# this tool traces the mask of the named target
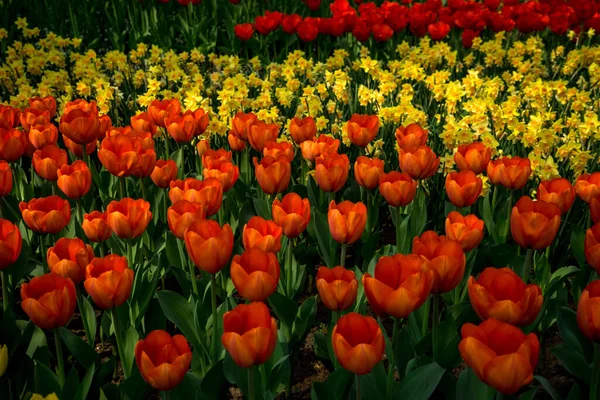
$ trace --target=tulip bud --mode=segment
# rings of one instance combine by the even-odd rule
[[[369,373],[378,362],[382,359],[385,349],[385,343],[381,329],[376,320],[371,317],[361,315],[352,311],[340,318],[333,330],[332,335],[332,346],[337,359],[343,368],[357,375],[363,375]]]

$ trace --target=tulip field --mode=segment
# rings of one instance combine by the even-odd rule
[[[138,0],[2,0],[0,8],[0,398],[33,400],[244,399],[258,400],[429,399],[471,400],[504,399],[600,400],[600,0]]]

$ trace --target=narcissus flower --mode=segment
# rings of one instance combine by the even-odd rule
[[[283,230],[281,226],[277,225],[274,221],[270,221],[258,216],[253,216],[244,227],[242,237],[243,246],[246,250],[255,247],[257,247],[266,252],[270,252],[277,253],[281,247],[281,237]]]
[[[249,126],[248,131],[248,141],[252,148],[262,153],[266,142],[276,141],[279,134],[279,127],[276,123],[267,124],[265,121],[257,120]]]
[[[272,215],[273,221],[283,229],[283,233],[289,238],[294,238],[300,235],[307,227],[310,220],[310,203],[308,199],[303,199],[297,194],[292,192],[285,195],[281,201],[279,199],[275,199],[272,205]]]
[[[315,121],[312,117],[308,116],[303,118],[295,117],[290,120],[289,129],[290,134],[295,143],[299,145],[306,141],[311,141],[316,137],[317,129]]]
[[[462,248],[466,252],[470,251],[479,245],[484,235],[484,221],[480,219],[475,215],[471,214],[464,216],[454,210],[448,214],[445,223],[445,231],[446,235],[449,239],[456,240],[461,243]]]
[[[360,147],[366,147],[377,135],[380,125],[379,119],[377,115],[367,115],[353,114],[347,125],[348,137],[353,144]]]
[[[594,224],[591,228],[587,229],[585,238],[584,242],[584,246],[585,256],[587,261],[594,270],[600,271],[600,224]]]
[[[466,170],[470,170],[477,175],[478,175],[485,171],[490,161],[491,155],[491,148],[487,147],[482,142],[474,142],[467,145],[465,144],[458,146],[457,152],[454,155],[454,161],[460,171]]]
[[[600,322],[597,317],[600,313],[600,280],[595,280],[588,284],[580,296],[577,308],[577,322],[580,330],[587,338],[595,342],[600,342]]]
[[[430,262],[429,266],[434,274],[434,283],[432,287],[431,292],[436,294],[449,292],[457,286],[461,281],[464,275],[466,258],[460,242],[448,238],[444,236],[439,236],[433,231],[426,231],[419,237],[413,238],[413,253],[424,257]]]
[[[446,176],[445,185],[446,192],[452,204],[459,208],[468,207],[474,204],[478,199],[482,189],[482,180],[470,170],[464,170],[459,172],[451,172]]]
[[[407,127],[402,126],[398,127],[395,133],[396,138],[399,148],[403,149],[410,148],[417,148],[426,144],[428,137],[428,131],[424,129],[418,124],[413,123],[406,126]]]
[[[51,272],[62,276],[66,278],[70,278],[76,285],[83,281],[85,277],[85,271],[87,266],[94,257],[94,253],[92,247],[85,244],[80,238],[63,238],[57,240],[55,245],[47,250],[47,260],[48,266]]]
[[[28,283],[23,283],[20,290],[22,300],[21,307],[35,325],[42,329],[53,329],[66,325],[75,310],[76,304],[76,296],[75,285],[70,279],[54,274],[47,274],[35,277]]]
[[[253,247],[246,250],[240,255],[235,255],[231,263],[230,272],[231,278],[234,285],[240,296],[250,301],[265,301],[277,288],[280,276],[280,267],[275,253],[270,252],[266,252],[257,247]]]
[[[317,138],[313,138],[312,140],[307,140],[301,143],[300,146],[303,158],[308,161],[313,162],[320,156],[323,154],[337,153],[340,143],[340,141],[328,135],[321,135]]]
[[[184,233],[184,238],[188,254],[196,266],[203,271],[214,274],[220,271],[230,261],[233,248],[234,240],[232,229],[228,224],[224,224],[222,228],[216,221],[212,220],[198,219],[192,223]]]
[[[255,168],[255,176],[261,188],[266,194],[273,195],[285,191],[289,184],[291,177],[291,165],[289,160],[285,155],[281,155],[276,158],[269,156],[263,157],[260,164],[255,156],[253,160]]]
[[[155,125],[165,128],[166,124],[165,119],[174,117],[180,114],[181,106],[177,99],[166,99],[164,100],[155,100],[149,105],[148,109],[148,113],[152,119]]]
[[[13,186],[13,180],[12,171],[9,164],[5,160],[0,160],[0,196],[5,196],[9,194],[12,190]]]
[[[59,232],[69,223],[71,216],[71,209],[68,201],[58,196],[53,195],[45,198],[36,198],[32,199],[28,202],[20,202],[19,207],[24,221],[31,230],[40,233],[55,234]]]
[[[399,155],[399,161],[401,170],[409,175],[414,179],[426,179],[432,176],[437,172],[440,162],[438,157],[429,146],[422,146],[418,147],[412,147],[400,148]]]
[[[384,173],[380,175],[379,182],[379,191],[389,204],[394,207],[406,206],[413,200],[416,194],[417,186],[417,182],[412,179],[407,173],[402,173],[395,171],[386,174]]]
[[[376,157],[370,158],[360,155],[354,165],[354,172],[355,178],[358,184],[369,190],[376,188],[379,184],[379,179],[384,170],[384,161]]]
[[[345,315],[339,319],[332,333],[332,344],[335,355],[343,368],[357,375],[363,375],[369,373],[376,364],[382,359],[385,349],[385,341],[381,330],[376,320],[371,317],[361,315],[354,312]]]
[[[459,350],[467,365],[472,368],[477,377],[483,382],[504,394],[513,394],[533,380],[533,372],[537,364],[539,353],[539,341],[534,332],[526,335],[518,328],[494,319],[488,319],[478,326],[468,323],[464,325],[461,330],[462,340],[459,344]]]
[[[561,212],[557,205],[540,200],[534,201],[527,196],[523,196],[512,209],[510,223],[511,234],[516,243],[522,247],[529,249],[539,250],[547,247],[552,243],[559,229],[561,221]]]
[[[594,198],[598,197],[600,194],[600,172],[595,172],[591,174],[585,173],[579,176],[575,184],[575,190],[578,196],[583,200],[588,203]]]
[[[167,209],[167,217],[169,228],[174,235],[180,239],[184,240],[186,229],[194,222],[199,219],[205,219],[206,217],[203,206],[198,203],[190,202],[186,200],[179,200]]]
[[[329,205],[328,218],[329,228],[333,239],[342,244],[351,244],[359,240],[363,233],[367,222],[367,207],[361,202],[353,203],[349,201],[344,201],[338,204],[333,199]]]
[[[126,258],[115,254],[111,254],[105,257],[95,258],[87,265],[84,286],[98,307],[105,310],[120,306],[127,301],[131,294],[134,276],[134,270],[128,267],[128,263]]]
[[[316,160],[315,175],[316,181],[320,189],[326,192],[337,192],[344,186],[347,180],[349,171],[349,160],[346,154],[326,153],[319,156]]]
[[[491,182],[495,185],[501,185],[509,189],[521,189],[526,185],[532,171],[531,168],[531,163],[528,158],[514,157],[508,157],[504,156],[495,160],[490,161],[487,166],[487,174]]]
[[[35,151],[32,158],[32,164],[37,174],[44,179],[51,181],[55,181],[58,179],[57,170],[68,163],[68,156],[65,150],[63,150],[54,145],[46,145],[43,149]]]
[[[201,181],[194,178],[187,178],[183,180],[175,180],[170,183],[169,198],[172,203],[182,200],[187,200],[201,204],[204,208],[207,217],[215,215],[221,206],[223,197],[223,188],[219,180],[212,178],[208,178]]]
[[[171,181],[175,180],[177,178],[178,170],[177,166],[174,160],[157,160],[152,173],[151,173],[150,177],[156,186],[161,188],[165,188],[169,187]]]
[[[560,209],[563,214],[569,210],[575,199],[575,190],[570,181],[564,178],[556,178],[550,180],[542,181],[538,188],[537,195],[537,199],[556,204]]]
[[[138,237],[145,231],[152,217],[152,213],[150,210],[150,203],[142,199],[125,198],[118,201],[112,201],[106,208],[107,223],[115,234],[122,239],[129,239]]]
[[[321,300],[326,307],[333,311],[340,311],[349,308],[354,302],[357,296],[358,282],[354,272],[346,269],[340,266],[333,267],[335,268],[320,267],[315,278],[317,288]]]
[[[19,257],[22,247],[22,236],[17,226],[8,220],[0,218],[0,271],[15,263]]]
[[[95,242],[102,242],[106,240],[111,236],[113,232],[110,226],[108,225],[106,213],[98,211],[93,211],[90,213],[84,215],[84,219],[82,225],[83,230],[89,240]]]
[[[60,167],[57,172],[57,178],[58,176],[57,184],[61,191],[68,197],[74,199],[80,198],[89,192],[92,182],[92,175],[86,163],[80,160],[77,160],[70,165],[66,164]]]

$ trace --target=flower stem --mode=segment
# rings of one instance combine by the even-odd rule
[[[437,350],[439,339],[439,297],[436,293],[433,296],[433,304],[432,327],[432,338],[433,356],[433,360],[436,361],[438,357]]]
[[[402,247],[401,226],[400,220],[401,206],[397,207],[396,216],[395,232],[396,236],[396,249],[397,253],[402,253],[404,249],[400,248]]]
[[[387,394],[389,398],[392,394],[392,390],[394,379],[394,374],[395,366],[390,362],[388,368]],[[392,332],[391,343],[392,353],[394,353],[394,346],[397,339],[398,331],[398,327],[399,323],[398,318],[392,317],[393,321],[393,327]]]
[[[495,399],[498,400],[503,400],[504,398],[504,394],[502,392],[498,391],[496,393]]]
[[[533,260],[534,250],[530,249],[527,249],[525,260],[522,266],[520,271],[518,271],[518,274],[526,284],[527,282]]]
[[[54,335],[56,351],[57,365],[58,371],[57,371],[59,378],[60,386],[63,387],[65,380],[64,361],[63,357],[62,346],[60,338],[59,329],[55,327],[54,331]]]
[[[340,266],[344,268],[345,268],[346,259],[346,255],[347,245],[345,242],[343,245],[342,243],[341,249]]]
[[[127,362],[127,357],[125,357],[124,346],[121,328],[117,310],[114,306],[111,311],[112,313],[112,317],[114,326],[116,342],[117,342],[117,347],[120,359],[123,367],[123,373],[126,380],[129,376],[130,369]]]
[[[119,195],[121,199],[125,198],[126,189],[125,186],[125,179],[124,177],[120,177],[119,180]]]
[[[600,346],[598,343],[594,343],[594,358],[592,374],[590,389],[590,395],[589,400],[598,400],[599,395],[600,393],[599,388],[600,390]]]
[[[81,226],[83,225],[83,221],[84,217],[83,209],[81,203],[81,199],[77,198],[79,199],[76,200],[77,214],[79,221],[78,221]]]
[[[506,218],[507,218],[506,222],[506,226],[503,238],[505,243],[507,239],[510,231],[510,218],[512,210],[513,198],[513,192],[511,189],[509,196],[509,200],[507,214]]]
[[[293,297],[292,279],[293,267],[293,253],[294,241],[293,237],[288,239],[288,244],[286,252],[285,268],[286,280],[286,292],[288,297],[291,298]]]
[[[188,264],[189,264],[190,277],[192,286],[193,293],[199,298],[199,294],[197,286],[196,278],[196,274],[195,267],[194,263],[190,260]],[[163,290],[164,288],[164,279],[163,280]],[[164,274],[163,277],[164,278]]]
[[[86,150],[86,145],[82,145],[82,158],[85,164],[86,164],[89,168],[90,164],[89,156]]]
[[[0,270],[0,274],[2,287],[2,291],[3,307],[4,312],[5,314],[9,307],[8,289],[7,284],[7,277],[5,274],[4,270]]]
[[[50,272],[48,267],[47,260],[47,253],[44,244],[44,236],[43,234],[39,236],[40,241],[41,257],[41,262],[44,267],[44,269],[45,273],[46,273]]]
[[[355,374],[355,384],[356,400],[361,400],[362,398],[361,393],[360,376],[357,374]]]
[[[135,270],[135,264],[133,258],[133,247],[129,240],[126,241],[127,253],[127,260],[129,264],[129,267]]]
[[[254,400],[256,398],[255,393],[255,385],[253,373],[253,367],[251,367],[247,369],[248,387],[248,397],[250,400]]]
[[[83,297],[80,289],[76,288],[76,296],[78,308],[80,312],[81,317],[84,329],[88,343],[92,346],[94,345],[95,332],[90,332],[89,329],[88,323],[84,309]]]
[[[212,337],[213,341],[212,348],[213,346],[213,355],[214,365],[218,362],[219,355],[218,332],[218,319],[217,310],[216,287],[216,279],[215,274],[211,274],[211,301],[212,309],[213,329],[213,333]]]
[[[430,300],[430,297],[428,297],[425,302],[425,304],[421,307],[425,307],[423,309],[424,313],[422,323],[421,332],[423,337],[425,337],[427,333],[429,321]]]

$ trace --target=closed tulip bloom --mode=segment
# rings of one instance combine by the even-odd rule
[[[429,262],[423,257],[414,254],[408,255],[397,254],[393,256],[385,256],[380,258],[375,266],[374,277],[367,273],[363,275],[363,284],[368,301],[376,314],[380,316],[389,315],[398,318],[404,318],[417,309],[427,300],[434,281],[434,274],[429,268]]]
[[[473,171],[477,175],[478,175],[485,171],[490,160],[491,156],[491,148],[487,147],[482,142],[474,142],[470,144],[465,144],[458,146],[457,152],[454,155],[454,161],[460,171],[469,170]]]
[[[277,158],[281,155],[285,156],[292,163],[295,155],[295,151],[292,143],[288,142],[279,142],[271,141],[265,143],[263,150],[263,156],[269,156]]]
[[[525,335],[519,328],[494,319],[488,319],[478,326],[468,323],[464,325],[461,330],[462,339],[459,345],[460,354],[468,366],[472,368],[478,379],[502,393],[508,395],[514,394],[533,381],[533,372],[537,364],[539,353],[539,341],[536,335],[532,333]]]
[[[419,124],[415,123],[411,123],[405,127],[403,126],[398,127],[395,133],[397,142],[400,149],[413,148],[423,146],[425,146],[428,138],[428,131],[422,128]]]
[[[347,180],[349,171],[349,160],[346,154],[326,153],[320,156],[316,159],[315,176],[318,185],[320,189],[326,192],[337,192],[344,186]]]
[[[480,219],[475,215],[471,214],[464,216],[454,210],[448,214],[445,223],[445,233],[448,238],[460,242],[464,252],[470,251],[477,247],[483,238],[484,234],[484,221]]]
[[[269,310],[265,304],[261,302],[254,302],[249,304],[241,304],[223,315],[223,328],[224,332],[221,339],[221,342],[236,364],[242,368],[248,368],[265,363],[271,356],[277,342],[277,324],[275,319],[271,317]]]
[[[179,200],[167,209],[167,217],[169,228],[174,235],[180,239],[184,240],[184,235],[187,228],[194,222],[199,219],[205,219],[206,217],[203,206],[198,203],[190,202],[186,200]]]
[[[257,121],[257,116],[253,113],[237,112],[231,122],[231,128],[229,133],[240,139],[244,141],[248,141],[249,128],[253,123]]]
[[[56,114],[57,105],[56,100],[53,96],[39,97],[36,96],[29,99],[30,108],[36,109],[44,111],[48,110],[50,114],[50,118],[53,118]]]
[[[98,157],[103,166],[113,175],[120,177],[124,177],[132,175],[133,170],[138,166],[139,159],[139,155],[142,150],[140,140],[133,139],[127,135],[120,134],[106,137],[102,141],[98,153]]]
[[[300,146],[303,158],[308,161],[314,162],[317,158],[323,154],[337,153],[340,143],[340,141],[328,135],[321,135],[317,138],[313,138],[312,140],[307,140],[301,143]]]
[[[217,213],[222,204],[223,192],[223,188],[220,182],[214,178],[207,178],[201,181],[194,178],[187,178],[183,180],[175,180],[170,183],[169,197],[172,203],[174,203],[179,200],[187,200],[201,204],[204,208],[207,218]]]
[[[56,244],[48,249],[47,254],[47,261],[50,271],[54,274],[60,275],[66,278],[70,278],[76,285],[84,280],[86,268],[94,257],[94,253],[92,247],[85,244],[80,238],[63,238],[57,240]]]
[[[245,41],[249,40],[252,36],[254,32],[254,29],[251,23],[244,23],[242,24],[236,24],[234,27],[234,32],[235,34],[240,40]]]
[[[152,118],[148,112],[142,112],[130,118],[130,125],[134,131],[143,132],[149,132],[153,137],[156,133],[157,127]]]
[[[430,263],[429,265],[434,274],[434,283],[432,287],[431,292],[436,294],[447,293],[456,287],[461,281],[464,275],[465,270],[466,258],[460,242],[448,238],[444,236],[439,236],[433,231],[426,231],[419,237],[413,238],[413,253],[425,257]]]
[[[9,106],[0,104],[0,129],[11,130],[9,129],[15,128],[19,125],[20,121],[20,109]]]
[[[577,320],[578,326],[582,333],[589,339],[595,342],[600,342],[600,322],[597,317],[600,313],[600,280],[594,280],[584,289],[579,299],[577,307]]]
[[[22,247],[22,236],[17,226],[8,220],[0,218],[0,271],[15,263],[20,255]]]
[[[401,170],[409,175],[414,179],[426,179],[432,176],[437,172],[440,162],[437,156],[429,146],[421,146],[420,147],[404,149],[400,147],[399,156],[399,161]]]
[[[289,129],[290,134],[295,143],[299,145],[306,141],[312,140],[316,137],[317,129],[316,124],[313,118],[309,116],[303,118],[295,117],[290,120]]]
[[[164,100],[156,100],[152,101],[148,108],[148,113],[152,119],[155,125],[166,128],[166,124],[165,119],[174,117],[180,114],[181,107],[180,102],[176,99],[166,99]]]
[[[594,224],[591,228],[587,229],[585,238],[584,242],[584,246],[585,256],[587,261],[594,270],[600,271],[600,224]]]
[[[508,157],[504,156],[495,160],[490,161],[487,166],[487,174],[491,182],[495,185],[501,185],[509,189],[521,189],[526,185],[531,173],[531,164],[529,158],[513,157]]]
[[[230,133],[228,135],[228,142],[232,150],[235,151],[241,152],[242,151],[246,148],[246,141],[245,141]]]
[[[280,199],[275,199],[272,205],[272,217],[274,222],[282,228],[283,234],[289,238],[294,238],[299,236],[307,227],[310,220],[310,201],[306,198],[302,198],[297,194],[292,192],[285,195],[280,202]]]
[[[557,205],[540,200],[534,202],[529,196],[523,196],[512,209],[510,221],[511,234],[516,243],[520,246],[529,249],[539,250],[548,247],[554,239],[560,226],[561,220],[561,212]]]
[[[64,164],[57,172],[58,179],[57,184],[61,191],[69,198],[77,199],[82,197],[89,192],[92,182],[92,175],[86,163],[80,160],[76,160],[72,165]]]
[[[206,130],[209,124],[209,116],[203,108],[198,108],[192,112],[192,114],[196,123],[195,127],[195,131],[194,135],[199,136],[203,134]]]
[[[150,176],[152,180],[157,187],[164,188],[168,188],[171,182],[177,178],[178,170],[177,166],[174,160],[157,160],[152,173]]]
[[[590,203],[592,199],[598,197],[600,194],[600,172],[595,172],[591,174],[585,173],[579,176],[575,184],[575,190],[578,196],[583,200],[588,203]]]
[[[328,220],[330,232],[334,240],[341,244],[351,244],[357,241],[363,235],[367,220],[367,207],[361,202],[353,203],[349,201],[344,201],[338,204],[332,200],[329,205]]]
[[[315,280],[320,299],[327,308],[333,311],[341,311],[350,307],[354,302],[357,296],[358,282],[354,272],[346,269],[340,266],[333,267],[335,268],[319,267]]]
[[[277,253],[281,248],[281,239],[283,228],[273,221],[267,220],[258,216],[253,216],[243,228],[242,240],[244,248],[247,250],[254,247],[257,247],[266,252]]]
[[[377,135],[380,124],[379,119],[377,115],[367,115],[353,114],[347,125],[348,137],[353,144],[360,147],[366,147]]]
[[[370,158],[360,155],[354,165],[354,173],[357,183],[369,190],[376,188],[379,184],[379,179],[384,170],[384,162],[380,159],[376,157]]]
[[[111,229],[119,238],[128,239],[135,238],[143,234],[152,218],[152,213],[150,210],[150,203],[142,199],[125,198],[118,201],[113,201],[106,207],[107,222]]]
[[[62,136],[65,147],[78,157],[83,159],[83,149],[82,145],[77,144],[69,139],[64,135]],[[86,145],[85,146],[85,150],[87,155],[92,155],[97,148],[97,140]]]
[[[38,150],[43,148],[47,145],[56,145],[58,138],[58,129],[51,123],[43,125],[38,125],[31,127],[28,134],[28,138],[30,143]]]
[[[287,157],[281,155],[277,158],[269,156],[263,157],[259,164],[256,157],[254,157],[253,161],[255,168],[255,176],[261,188],[266,194],[273,195],[285,191],[289,185],[291,177],[291,165]]]
[[[136,363],[141,374],[145,381],[156,390],[163,391],[168,391],[178,386],[183,380],[190,367],[192,356],[191,350],[185,337],[179,334],[171,336],[169,333],[163,330],[154,330],[144,338],[138,341],[135,348],[135,355]]]
[[[212,149],[207,149],[203,152],[201,156],[203,164],[208,164],[212,162],[219,161],[227,161],[232,162],[232,152],[222,148],[214,150]]]
[[[69,223],[71,216],[71,208],[68,201],[57,196],[53,195],[45,198],[36,198],[32,199],[28,202],[20,202],[19,207],[24,221],[32,231],[40,233],[55,234],[59,232]]]
[[[54,145],[47,145],[41,150],[36,150],[33,155],[32,162],[34,169],[39,176],[49,181],[56,181],[58,177],[57,173],[59,168],[68,163],[68,156],[66,151]]]
[[[23,155],[27,149],[28,143],[27,133],[14,128],[12,129],[4,129],[0,128],[0,160],[5,160],[9,162],[13,162],[19,160]]]
[[[94,142],[104,134],[102,121],[100,119],[97,113],[92,111],[87,112],[80,109],[75,109],[64,113],[61,117],[59,128],[60,132],[74,142],[80,145],[86,144]]]
[[[240,295],[245,299],[251,301],[265,301],[277,288],[280,277],[280,267],[275,253],[270,252],[266,252],[257,247],[253,247],[244,251],[241,255],[234,255],[230,269],[230,273],[233,284]]]
[[[459,208],[472,206],[476,202],[481,193],[482,187],[482,180],[470,170],[464,170],[459,172],[451,172],[446,176],[445,185],[446,192],[452,204]]]
[[[40,125],[44,125],[50,123],[50,112],[47,110],[43,110],[31,108],[26,108],[20,115],[20,122],[25,131],[28,132],[32,126]]]
[[[154,148],[142,148],[137,155],[136,162],[131,171],[131,175],[137,178],[144,178],[150,176],[154,169],[157,159],[157,154]]]
[[[20,290],[22,300],[21,307],[35,325],[42,329],[52,329],[65,326],[71,317],[75,309],[76,303],[76,293],[74,284],[70,279],[54,274],[47,274],[35,277],[28,283],[23,283]]]
[[[82,226],[84,232],[89,240],[95,242],[102,242],[108,239],[113,233],[111,227],[108,225],[106,213],[98,211],[94,211],[84,215],[84,218]]]
[[[383,356],[385,349],[385,341],[381,330],[376,320],[371,317],[361,315],[352,311],[339,319],[333,330],[331,339],[334,352],[338,360],[343,368],[355,374],[360,375],[368,374],[376,364],[380,362]]]
[[[111,254],[105,257],[95,258],[87,265],[84,286],[98,307],[105,310],[120,306],[128,300],[131,294],[134,276],[134,270],[128,267],[128,263],[126,258],[115,254]]]
[[[521,326],[527,326],[534,322],[540,312],[543,302],[543,298],[540,286],[533,284],[526,285],[520,277],[508,267],[499,269],[488,267],[479,276],[477,280],[472,275],[468,281],[468,292],[472,306],[482,320],[493,318],[512,325]]]
[[[168,134],[179,143],[187,143],[193,138],[196,132],[196,122],[193,113],[188,110],[183,114],[165,118],[165,124]]]
[[[406,206],[413,200],[416,194],[417,186],[417,182],[410,177],[407,173],[402,173],[395,171],[393,171],[387,174],[381,173],[379,180],[379,191],[389,204],[394,207]]]
[[[84,99],[76,99],[76,100],[66,103],[64,107],[63,113],[67,113],[73,110],[78,109],[82,110],[86,112],[91,112],[96,113],[98,112],[97,105],[95,101],[91,101],[89,102]]]
[[[184,238],[188,254],[196,266],[200,269],[208,273],[215,274],[228,264],[231,258],[234,241],[233,233],[230,226],[225,223],[222,228],[216,221],[212,220],[198,219],[192,223],[184,233]]]
[[[0,160],[0,196],[5,196],[9,194],[12,190],[13,186],[13,182],[12,171],[9,164],[5,160]]]
[[[213,178],[217,179],[221,184],[225,193],[232,188],[239,178],[239,168],[230,161],[222,160],[216,160],[204,164],[203,175],[204,179]]]
[[[556,204],[560,209],[563,214],[569,210],[575,198],[575,190],[570,181],[564,178],[554,178],[554,179],[543,181],[539,185],[537,193],[537,199]]]
[[[591,199],[591,200],[588,204],[591,218],[594,223],[599,223],[600,221],[600,194],[596,197]]]
[[[276,141],[279,134],[279,128],[277,124],[272,123],[268,124],[260,120],[258,120],[249,126],[248,131],[248,141],[252,148],[262,153],[264,149],[265,143],[272,141]]]
[[[207,151],[211,150],[210,141],[207,139],[200,139],[196,145],[196,149],[198,154],[198,156],[202,158]]]

